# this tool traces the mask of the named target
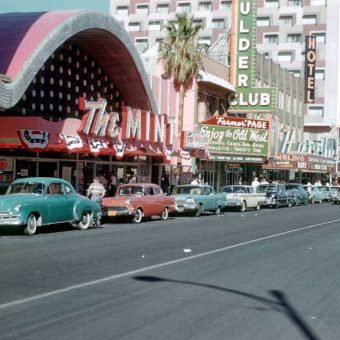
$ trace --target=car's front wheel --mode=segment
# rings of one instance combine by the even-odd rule
[[[169,215],[168,210],[168,208],[165,207],[163,211],[161,217],[160,215],[161,220],[167,220],[168,218],[168,213]]]
[[[199,204],[198,207],[198,209],[195,216],[198,217],[200,217],[201,216],[203,212],[203,208],[202,204]]]
[[[135,216],[134,216],[132,221],[135,223],[141,223],[141,222],[143,218],[143,213],[141,209],[139,207],[136,211]]]
[[[256,207],[255,206],[254,210],[259,211],[261,209],[261,205],[259,202]]]
[[[35,234],[37,230],[37,220],[36,216],[32,213],[31,213],[28,218],[27,221],[26,228],[25,226],[24,233],[27,235],[31,236]]]
[[[218,207],[217,208],[214,212],[215,215],[220,215],[221,213],[221,207],[220,206]]]
[[[77,224],[77,228],[81,230],[86,230],[90,226],[91,220],[91,214],[88,212],[84,212],[80,220]]]
[[[240,207],[240,212],[244,212],[246,209],[246,205],[245,201],[242,201]]]

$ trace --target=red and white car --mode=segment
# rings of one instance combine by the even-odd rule
[[[103,198],[101,203],[102,213],[102,217],[112,218],[120,216],[124,216],[131,217],[133,222],[140,223],[144,217],[158,216],[163,220],[167,220],[169,213],[175,212],[175,201],[173,197],[165,195],[162,190],[158,185],[150,183],[130,183],[121,185],[117,188],[115,197],[107,197]]]

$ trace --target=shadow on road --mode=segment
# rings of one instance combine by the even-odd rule
[[[298,328],[302,334],[306,339],[313,340],[320,340],[320,338],[316,336],[312,330],[302,318],[297,311],[288,300],[286,296],[283,292],[276,290],[269,290],[270,295],[272,295],[275,299],[271,299],[240,291],[238,290],[230,289],[219,286],[194,282],[177,280],[170,279],[153,276],[134,276],[133,279],[138,281],[149,282],[169,282],[181,284],[193,285],[211,289],[219,290],[224,292],[241,296],[254,300],[263,304],[270,307],[273,310],[285,314],[289,320],[291,320]]]

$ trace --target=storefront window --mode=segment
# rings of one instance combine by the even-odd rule
[[[16,163],[16,178],[35,177],[37,176],[37,164],[36,160],[17,160]]]

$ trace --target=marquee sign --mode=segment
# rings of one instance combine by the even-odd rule
[[[238,155],[263,156],[263,157],[267,156],[268,151],[269,131],[269,121],[226,117],[212,117],[201,123],[199,129],[200,133],[205,136],[208,144],[210,153],[214,155],[227,155],[234,154]]]
[[[230,106],[230,111],[244,112],[257,111],[266,112],[275,110],[274,88],[255,88],[255,62],[256,40],[256,20],[257,0],[233,0],[233,20],[231,46],[231,66],[230,71],[231,77],[231,81],[235,88],[237,93],[231,93],[228,98]]]

